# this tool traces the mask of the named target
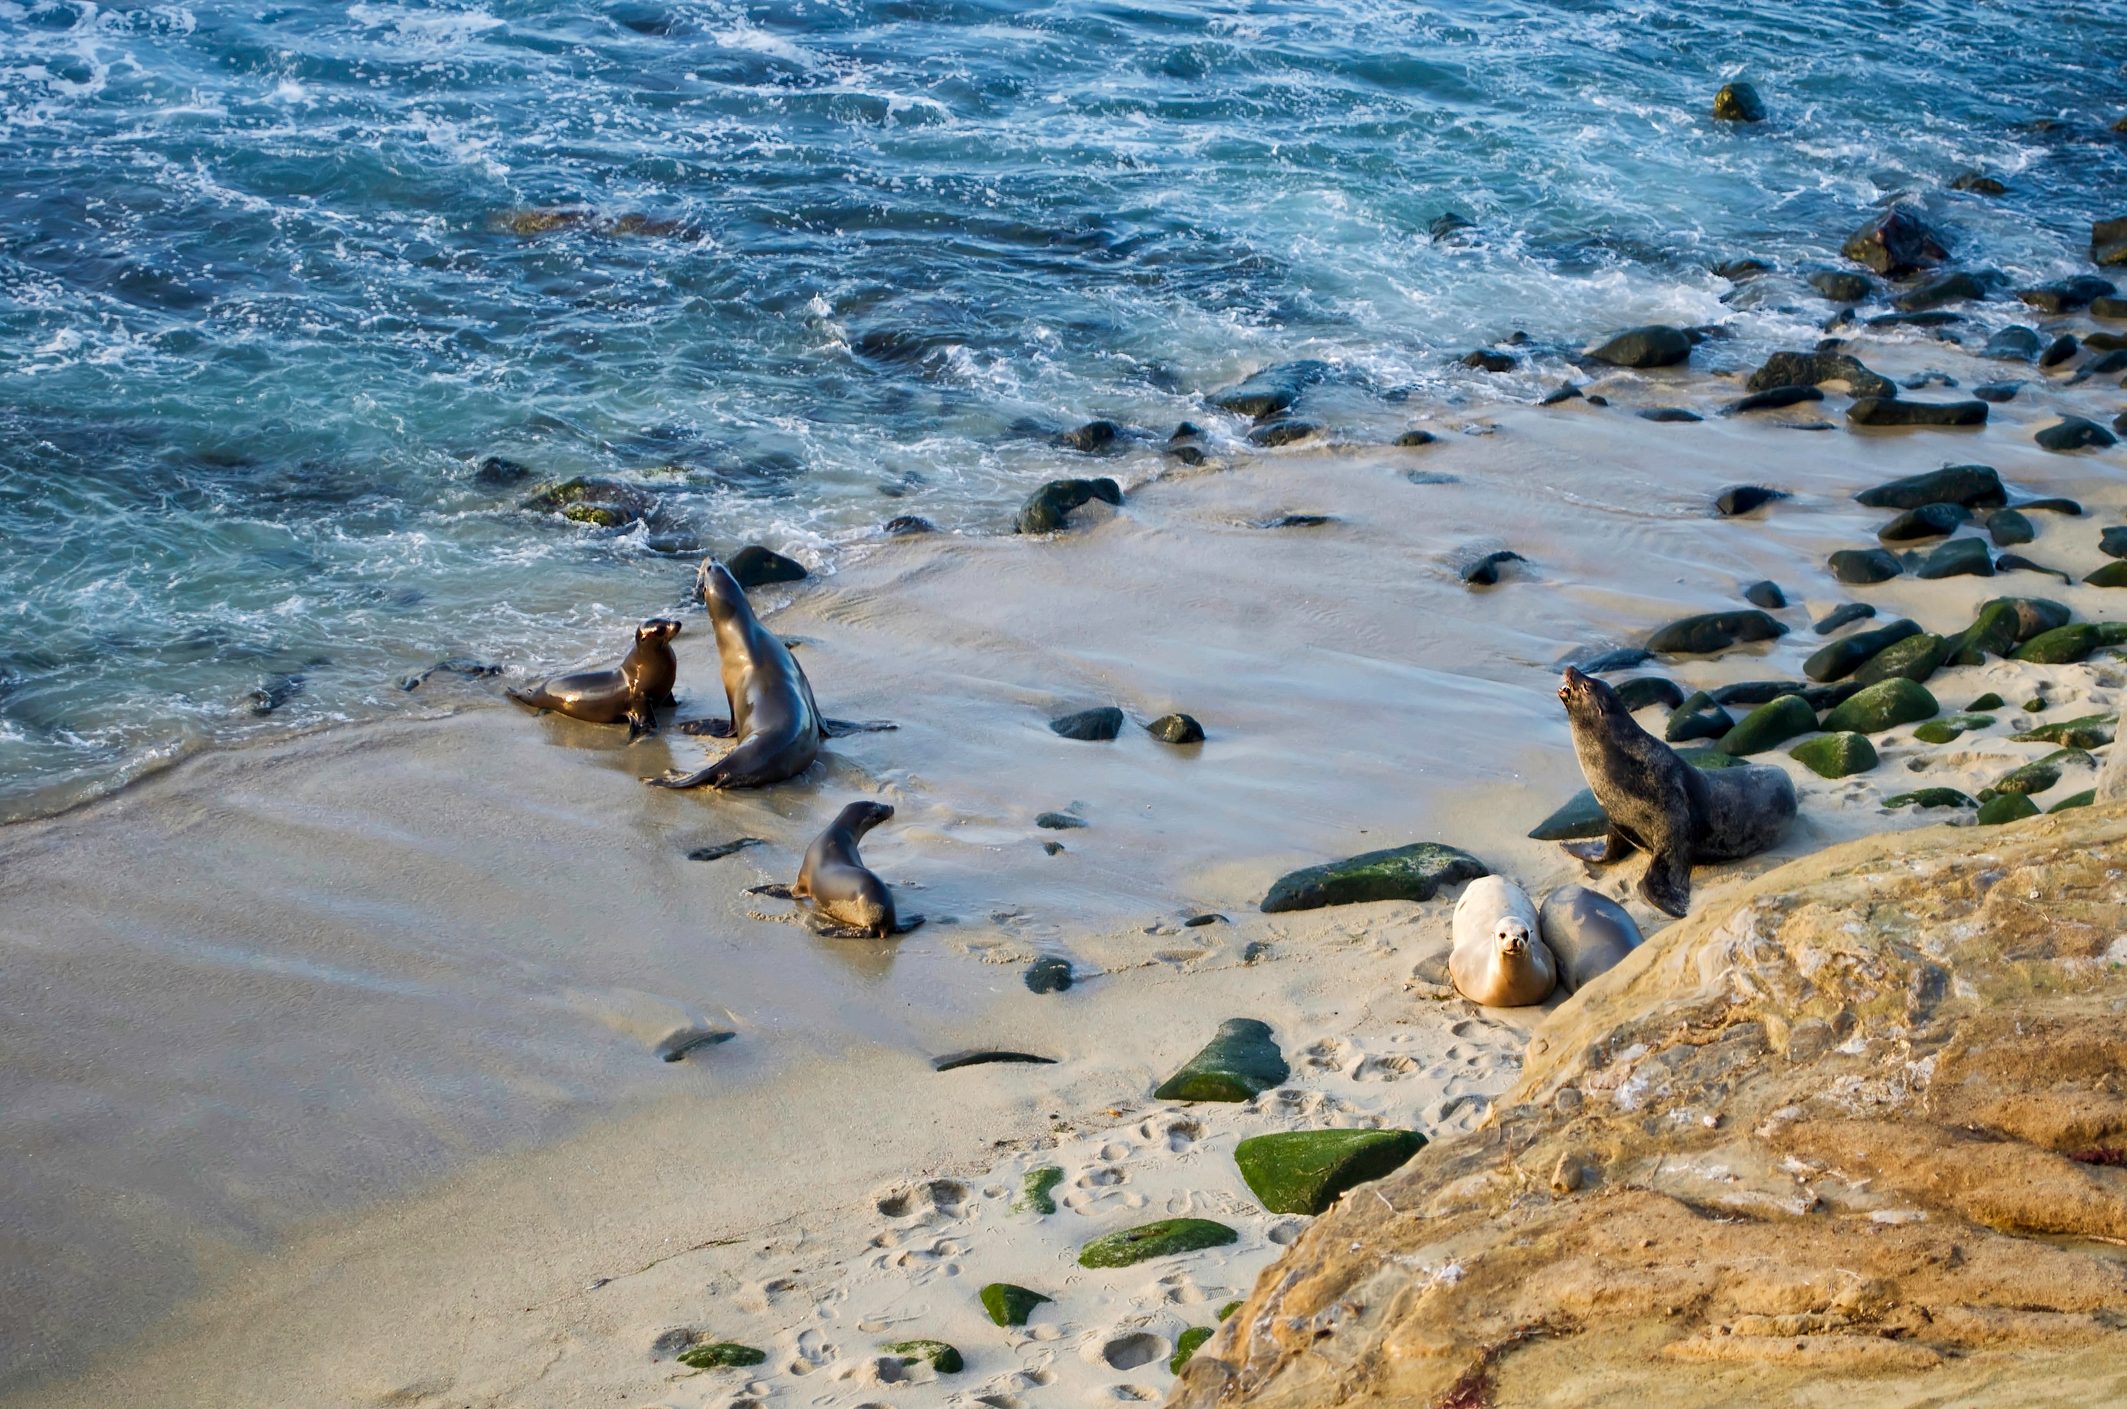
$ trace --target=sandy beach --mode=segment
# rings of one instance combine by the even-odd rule
[[[1954,461],[1991,464],[2021,498],[2071,495],[2083,516],[2037,512],[2029,556],[2078,578],[2103,565],[2098,528],[2127,520],[2123,451],[2048,454],[2030,438],[2064,409],[2110,419],[2117,392],[2038,379],[1979,430],[1827,430],[1845,397],[1750,417],[1713,414],[1742,390],[1714,347],[1698,369],[1591,380],[1611,402],[1414,411],[1432,445],[1311,445],[1170,468],[1149,452],[1100,464],[1128,493],[1052,538],[932,534],[876,542],[811,582],[756,594],[832,716],[897,725],[841,738],[803,779],[760,794],[667,794],[636,780],[721,746],[667,730],[649,742],[503,705],[488,682],[444,682],[436,714],[203,756],[66,815],[0,828],[0,1104],[12,1122],[0,1182],[13,1225],[0,1241],[0,1393],[10,1405],[867,1405],[1158,1402],[1179,1335],[1245,1294],[1306,1221],[1262,1212],[1232,1167],[1235,1142],[1271,1130],[1380,1125],[1444,1138],[1480,1127],[1548,1009],[1480,1010],[1441,985],[1451,896],[1265,916],[1256,906],[1284,871],[1412,840],[1458,845],[1535,892],[1581,880],[1623,900],[1650,933],[1665,922],[1630,891],[1640,863],[1592,872],[1527,831],[1581,786],[1554,688],[1560,663],[1778,582],[1788,635],[1717,656],[1646,663],[1687,690],[1799,675],[1819,617],[1847,600],[1951,634],[1992,596],[2046,596],[2087,620],[2118,620],[2111,590],[2025,573],[1840,587],[1823,566],[1833,550],[1872,547],[1885,514],[1853,503],[1857,490]],[[2034,724],[2120,709],[2122,667],[1991,661],[1930,680],[1946,714],[1994,691],[1999,721],[1942,746],[1890,729],[1876,769],[1828,782],[1774,749],[1802,796],[1801,820],[1774,852],[1697,874],[1700,903],[1826,845],[1945,818],[1881,800],[1923,786],[1977,791],[2053,746],[2007,739]],[[804,846],[840,805],[866,796],[898,809],[864,854],[927,925],[892,943],[820,939],[747,887],[792,878]],[[1248,1104],[1164,1104],[1149,1093],[1232,1016],[1270,1023],[1292,1074]],[[1174,1215],[1220,1219],[1240,1233],[1231,1247],[1099,1273],[1073,1261],[1091,1236]],[[1050,718],[1111,703],[1139,724],[1176,709],[1202,720],[1207,742],[1176,749],[1129,725],[1112,744],[1057,738]],[[1889,377],[1942,368],[1969,385],[2000,368],[1909,334],[1857,339],[1852,350]],[[680,640],[682,715],[721,712],[713,643],[697,606]],[[765,1349],[756,1368],[697,1372],[672,1360],[675,1330]],[[975,1292],[1003,1280],[1053,1297],[1019,1330],[991,1325]],[[902,1366],[882,1345],[922,1337],[958,1347],[964,1372]],[[1745,518],[1714,517],[1715,493],[1745,482],[1793,496]],[[1467,587],[1460,566],[1500,548],[1522,555],[1496,588]],[[934,1058],[986,1047],[1055,1059],[933,1071]],[[1021,973],[1043,954],[1068,959],[1075,985],[1037,996]],[[1022,1206],[1028,1173],[1062,1169],[1049,1215]],[[1694,406],[1704,421],[1653,425],[1634,411]],[[692,566],[674,563],[671,596],[641,614],[681,608]],[[2041,808],[2091,785],[2073,762]],[[687,852],[744,837],[759,843],[709,862]],[[667,1063],[660,1043],[714,1036]]]

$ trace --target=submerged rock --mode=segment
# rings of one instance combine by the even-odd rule
[[[1409,1161],[1426,1143],[1425,1137],[1414,1131],[1382,1129],[1335,1129],[1280,1132],[1244,1138],[1235,1148],[1234,1160],[1244,1181],[1266,1212],[1285,1214],[1320,1215],[1350,1188],[1385,1177]]]
[[[1643,408],[1636,413],[1640,418],[1659,423],[1690,423],[1703,421],[1703,417],[1687,409],[1678,407]]]
[[[523,504],[526,508],[553,513],[571,521],[597,527],[616,528],[642,520],[653,509],[654,499],[644,491],[615,480],[579,476],[542,486]]]
[[[1965,427],[1985,424],[1988,414],[1987,402],[1975,400],[1948,402],[1918,402],[1882,397],[1863,397],[1852,402],[1847,409],[1848,420],[1853,424],[1872,427]]]
[[[1835,302],[1851,304],[1863,302],[1873,294],[1875,286],[1866,276],[1843,270],[1819,269],[1807,274],[1807,282],[1827,299]]]
[[[1980,355],[1995,360],[2035,361],[2044,344],[2036,330],[2022,325],[2012,325],[1991,334]]]
[[[1465,851],[1444,844],[1426,842],[1366,853],[1343,860],[1293,871],[1275,882],[1261,904],[1262,912],[1275,913],[1381,900],[1428,901],[1441,888],[1490,874],[1488,867]]]
[[[1250,444],[1263,448],[1275,448],[1297,443],[1317,435],[1323,430],[1319,424],[1295,418],[1281,417],[1260,423],[1249,430],[1246,437]]]
[[[2047,344],[2037,357],[2037,363],[2042,368],[2050,368],[2068,361],[2080,350],[2079,340],[2071,334],[2061,334]]]
[[[1871,770],[1877,766],[1879,757],[1872,743],[1863,735],[1852,732],[1824,733],[1789,750],[1791,756],[1822,777],[1836,779]]]
[[[1895,307],[1910,313],[1934,309],[1951,302],[1985,300],[1989,292],[1986,284],[1969,272],[1957,271],[1920,284],[1901,293],[1893,301]]]
[[[2018,291],[2017,297],[2027,305],[2050,314],[2069,313],[2088,306],[2094,300],[2114,295],[2117,291],[2112,282],[2096,276],[2081,275]]]
[[[1692,346],[1691,338],[1682,330],[1668,325],[1646,325],[1616,333],[1588,352],[1588,356],[1603,363],[1628,368],[1653,368],[1674,365],[1688,360]]]
[[[1993,404],[2005,403],[2015,399],[2023,383],[2018,381],[1997,381],[1978,385],[1973,388],[1973,395],[1983,401]]]
[[[1243,382],[1211,395],[1208,400],[1212,406],[1237,414],[1265,420],[1291,408],[1306,389],[1327,378],[1333,370],[1327,362],[1310,359],[1279,364],[1259,370]]]
[[[1118,737],[1126,719],[1121,708],[1110,706],[1093,708],[1052,720],[1049,726],[1054,733],[1064,738],[1081,741],[1102,742],[1111,741]]]
[[[1499,583],[1502,575],[1500,570],[1505,564],[1526,561],[1521,554],[1505,550],[1498,550],[1486,554],[1463,566],[1458,573],[1463,581],[1470,586],[1493,586]]]
[[[1862,603],[1845,603],[1835,608],[1814,624],[1812,629],[1815,634],[1826,635],[1854,621],[1872,618],[1878,613],[1874,606]]]
[[[1896,277],[1945,260],[1949,253],[1938,236],[1914,207],[1897,203],[1873,217],[1846,239],[1840,253],[1885,277]]]
[[[1772,502],[1790,497],[1785,491],[1754,485],[1729,486],[1720,492],[1715,501],[1716,510],[1721,516],[1728,517],[1743,515]]]
[[[1081,1248],[1078,1264],[1089,1269],[1125,1268],[1156,1257],[1170,1256],[1232,1244],[1239,1239],[1236,1230],[1212,1220],[1176,1217],[1097,1237]]]
[[[1129,433],[1121,424],[1108,419],[1096,419],[1057,436],[1055,441],[1059,446],[1090,454],[1111,453],[1125,447]]]
[[[1785,634],[1788,629],[1761,610],[1708,613],[1682,619],[1660,628],[1649,637],[1647,649],[1658,654],[1710,654],[1725,650],[1737,644],[1773,639]]]
[[[1853,356],[1833,351],[1782,351],[1775,353],[1751,375],[1746,384],[1748,390],[1755,392],[1790,386],[1814,386],[1827,382],[1844,382],[1855,396],[1890,398],[1896,396],[1897,388],[1892,381],[1872,371]]]
[[[1039,534],[1056,532],[1064,528],[1071,511],[1095,500],[1118,507],[1123,503],[1122,490],[1113,478],[1101,477],[1090,479],[1065,479],[1050,481],[1034,493],[1023,505],[1016,520],[1016,532],[1023,534]]]

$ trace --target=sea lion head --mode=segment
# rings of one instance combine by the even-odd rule
[[[1508,915],[1500,917],[1495,928],[1495,941],[1500,958],[1509,963],[1518,963],[1528,956],[1533,939],[1526,921],[1516,916]]]
[[[1605,682],[1568,665],[1564,670],[1561,684],[1557,692],[1571,720],[1592,722],[1604,716],[1626,713],[1614,689]]]
[[[853,835],[860,836],[893,817],[896,811],[891,805],[874,801],[864,801],[850,804],[844,808],[837,818],[837,824],[850,830]]]
[[[698,593],[714,619],[721,620],[749,608],[744,590],[724,565],[711,558],[705,559],[698,570],[697,585]]]
[[[658,617],[644,620],[636,630],[636,642],[641,645],[653,645],[668,642],[682,630],[682,623],[675,619]]]

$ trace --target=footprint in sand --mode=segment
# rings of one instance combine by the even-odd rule
[[[1315,1069],[1332,1071],[1341,1070],[1347,1057],[1355,1050],[1352,1042],[1339,1038],[1328,1038],[1316,1042],[1304,1050],[1303,1059],[1305,1064]]]
[[[1118,1371],[1135,1369],[1171,1355],[1172,1351],[1165,1339],[1152,1333],[1140,1330],[1118,1334],[1096,1344],[1089,1343],[1087,1360],[1096,1360]]]
[[[1383,1056],[1371,1056],[1364,1059],[1355,1066],[1351,1074],[1353,1080],[1361,1082],[1399,1080],[1418,1069],[1419,1063],[1413,1058],[1399,1053]]]
[[[1212,1294],[1202,1289],[1188,1273],[1176,1273],[1160,1279],[1157,1285],[1161,1288],[1164,1299],[1170,1304],[1181,1305],[1195,1305],[1209,1300]]]
[[[1164,1140],[1168,1151],[1176,1153],[1184,1151],[1202,1135],[1203,1127],[1199,1121],[1191,1117],[1179,1117],[1164,1121],[1154,1120],[1145,1122],[1138,1127],[1138,1135],[1150,1141]]]
[[[948,1218],[958,1218],[971,1195],[968,1186],[958,1181],[941,1179],[893,1189],[877,1197],[876,1206],[879,1213],[890,1218],[901,1218],[936,1213]]]
[[[1267,1231],[1266,1236],[1271,1243],[1280,1246],[1286,1246],[1296,1240],[1304,1229],[1305,1224],[1298,1219],[1288,1219],[1275,1224]]]

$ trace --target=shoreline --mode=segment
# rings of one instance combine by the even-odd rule
[[[1444,947],[1449,897],[1264,917],[1252,907],[1283,870],[1415,839],[1459,844],[1539,892],[1582,868],[1524,833],[1580,785],[1547,680],[1564,656],[1728,603],[1754,577],[1788,588],[1790,636],[1715,658],[1648,663],[1688,687],[1795,675],[1828,603],[1856,599],[1950,632],[1986,597],[2026,591],[2098,616],[2105,590],[2017,575],[1836,589],[1821,569],[1827,551],[1875,542],[1854,490],[1951,459],[1985,460],[2025,491],[2076,494],[2092,512],[2043,524],[2034,555],[2086,572],[2100,524],[2127,518],[2118,460],[2049,455],[2029,443],[2032,406],[2011,403],[1985,432],[1805,433],[1740,418],[1669,427],[1591,408],[1501,407],[1443,417],[1434,446],[1307,449],[1156,477],[1052,541],[922,536],[857,553],[765,617],[793,638],[826,713],[900,726],[830,743],[831,762],[794,786],[748,797],[661,797],[633,780],[700,751],[681,735],[626,749],[593,728],[486,706],[199,755],[79,808],[0,829],[0,938],[44,1003],[0,1064],[51,1120],[48,1168],[100,1148],[60,1095],[94,1086],[123,1130],[131,1110],[212,1090],[230,1119],[215,1131],[157,1128],[157,1157],[207,1162],[176,1183],[113,1189],[137,1219],[103,1255],[130,1259],[136,1344],[55,1323],[99,1302],[59,1299],[31,1339],[54,1348],[22,1405],[80,1404],[180,1382],[199,1404],[271,1404],[388,1346],[394,1371],[363,1370],[364,1403],[569,1402],[596,1391],[716,1404],[789,1399],[802,1360],[853,1405],[881,1384],[872,1332],[824,1333],[767,1284],[773,1260],[848,1308],[887,1305],[919,1268],[926,1304],[997,1394],[1165,1391],[1164,1358],[1102,1348],[1140,1332],[1168,1346],[1188,1316],[1245,1293],[1286,1221],[1261,1217],[1177,1299],[1156,1265],[1036,1322],[1053,1333],[982,1350],[968,1304],[991,1268],[1050,1267],[1065,1225],[1012,1225],[989,1194],[1063,1127],[1074,1172],[1125,1176],[1084,1190],[1068,1238],[1120,1225],[1131,1197],[1249,1217],[1213,1179],[1232,1140],[1261,1128],[1419,1119],[1454,1134],[1512,1083],[1533,1010],[1490,1015],[1404,987]],[[882,954],[757,919],[744,885],[785,875],[834,804],[867,792],[901,809],[865,854],[933,923]],[[1895,730],[1875,772],[1827,783],[1773,752],[1803,790],[1803,822],[1773,854],[1699,874],[1700,900],[1838,841],[1933,820],[1865,805],[1898,787],[1975,781],[2038,749],[1992,749],[1990,740],[1930,748]],[[1272,1020],[1303,1100],[1172,1111],[1143,1094],[1231,1015]],[[758,1397],[649,1359],[657,1332],[698,1322],[778,1338]],[[2049,688],[2056,720],[2118,703],[2098,669],[1994,663],[1945,674],[1945,713],[1982,689]],[[1211,740],[1176,751],[1131,728],[1113,745],[1055,740],[1048,717],[1111,702],[1141,721],[1177,708],[1203,719]],[[260,1120],[277,1146],[300,1146],[383,1097],[408,1124],[335,1130],[359,1177],[311,1145],[312,1172],[228,1160]],[[363,1302],[356,1274],[414,1250],[405,1296],[453,1285],[411,1325]],[[949,1045],[1049,1047],[1058,1066],[928,1070]],[[1746,479],[1794,489],[1796,498],[1748,521],[1707,517],[1713,490]],[[678,643],[689,714],[714,703],[714,654],[696,612]],[[978,1196],[883,1221],[882,1188],[959,1179]],[[80,953],[56,945],[88,903],[83,874],[124,878]],[[1606,384],[1706,406],[1722,383],[1689,372]],[[1030,995],[1019,972],[1041,953],[1065,954],[1083,978],[1067,995]],[[691,1023],[739,1034],[676,1065],[655,1062],[656,1042]],[[1460,562],[1498,548],[1530,559],[1494,589],[1465,589]],[[1888,342],[1863,357],[1893,375],[1961,353]],[[688,847],[746,834],[766,842],[722,861],[688,862]],[[574,1288],[654,1262],[666,1268],[605,1299]],[[38,1201],[55,1257],[82,1213]],[[1033,816],[1077,805],[1087,827],[1050,833]],[[771,1230],[760,1253],[695,1245]],[[1316,528],[1250,527],[1292,512],[1330,515]],[[1638,875],[1632,862],[1589,881],[1614,895]],[[210,1050],[236,1025],[246,1056]],[[1230,923],[1181,929],[1198,907]]]

